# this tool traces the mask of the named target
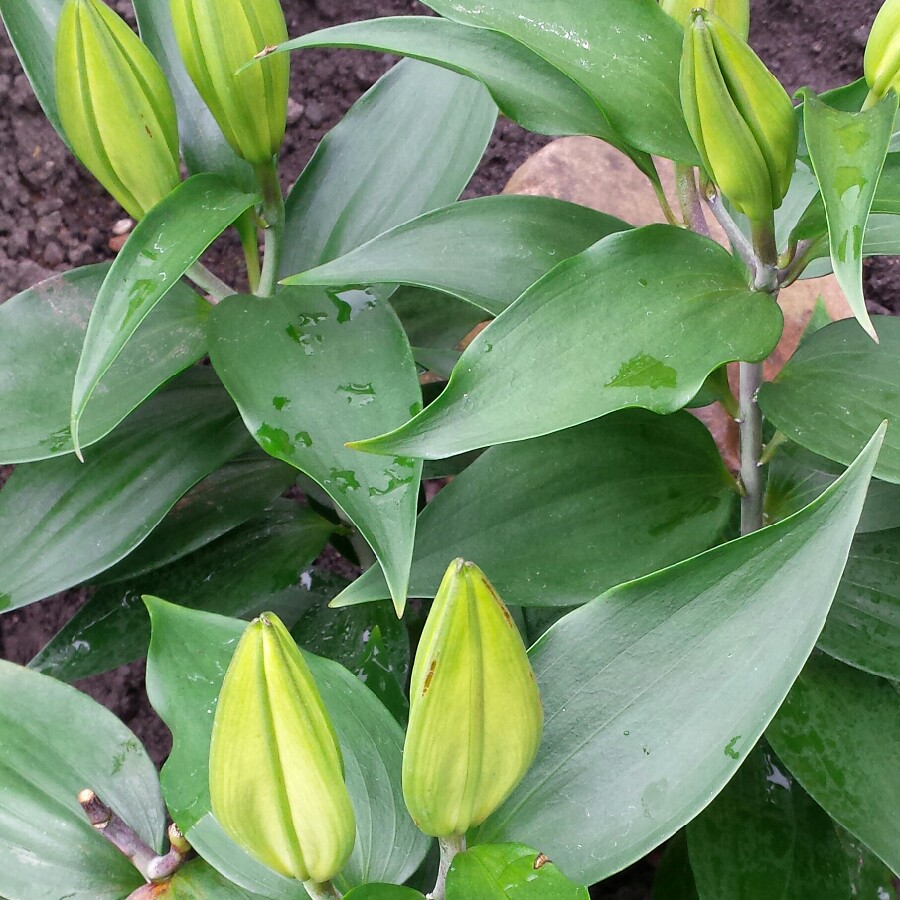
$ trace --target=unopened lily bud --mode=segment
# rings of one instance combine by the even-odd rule
[[[781,204],[790,184],[794,169],[798,138],[798,124],[790,99],[778,81],[751,49],[729,26],[714,14],[697,10],[686,28],[680,79],[681,97],[686,123],[709,176],[738,210],[757,222],[766,222]]]
[[[881,100],[892,87],[896,91],[900,91],[900,2],[896,0],[887,0],[881,8],[875,20],[870,33],[865,51],[864,66],[865,77],[873,96],[873,100]]]
[[[120,17],[100,0],[66,0],[59,18],[55,49],[55,72],[57,103],[62,127],[77,157],[134,219],[139,219],[177,186],[180,180],[178,130],[174,99],[164,75],[150,51]]]
[[[267,613],[254,620],[244,632],[227,671],[216,707],[210,750],[209,783],[212,811],[228,835],[263,863],[281,874],[303,881],[326,882],[340,872],[350,855],[355,841],[355,817],[344,780],[342,756],[331,722],[309,668],[286,628],[274,614]]]
[[[255,166],[266,163],[278,152],[284,137],[289,84],[289,59],[287,54],[279,54],[247,68],[242,68],[264,49],[287,40],[287,30],[280,0],[170,0],[175,35],[187,70],[198,91],[212,113],[227,140],[237,154]]]
[[[543,715],[538,689],[521,637],[509,613],[478,566],[459,559],[450,564],[437,593],[420,641],[411,679],[409,723],[405,745],[402,774],[404,801],[420,830],[435,837],[460,834],[484,821],[511,793],[531,765],[540,743]]]
[[[660,7],[683,27],[687,26],[693,10],[698,8],[707,10],[714,13],[726,22],[739,35],[746,41],[749,35],[750,13],[749,0],[659,0]]]

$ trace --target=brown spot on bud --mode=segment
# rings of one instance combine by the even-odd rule
[[[425,679],[422,691],[422,696],[424,697],[430,687],[431,682],[433,678],[437,663],[437,659],[433,659],[430,664],[429,670]]]

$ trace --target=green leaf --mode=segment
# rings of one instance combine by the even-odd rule
[[[653,880],[652,900],[699,900],[689,857],[685,831],[681,830],[669,841]]]
[[[856,536],[851,548],[850,555],[833,607],[818,643],[819,647],[835,658],[858,669],[900,682],[900,529]]]
[[[782,329],[782,316],[770,296],[749,291],[742,265],[718,245],[693,233],[667,226],[649,226],[606,237],[585,252],[562,263],[518,299],[469,345],[441,396],[410,422],[390,434],[352,444],[360,450],[438,458],[483,446],[526,439],[567,428],[624,408],[640,406],[662,414],[675,411],[692,400],[711,371],[731,360],[760,361],[775,347]]]
[[[691,864],[700,900],[757,900],[776,897],[785,900],[846,900],[850,895],[849,875],[843,850],[831,819],[794,781],[768,748],[761,744],[752,750],[733,778],[710,806],[687,826],[687,837]]]
[[[201,859],[193,859],[178,869],[174,876],[165,882],[145,885],[129,896],[128,900],[239,900],[261,896],[243,889],[227,880],[214,869]]]
[[[553,435],[489,449],[435,496],[419,516],[409,593],[412,597],[433,597],[450,559],[458,556],[478,562],[507,603],[524,606],[571,606],[588,602],[604,590],[706,550],[722,537],[736,504],[735,487],[706,428],[687,412],[661,418],[641,410],[628,410]],[[374,566],[337,598],[336,605],[364,602],[389,596],[381,573]]]
[[[105,264],[76,269],[50,278],[0,305],[0,369],[4,374],[0,384],[0,460],[4,463],[29,462],[74,452],[69,431],[72,386],[92,307],[110,266]],[[210,306],[181,283],[170,292],[167,303],[154,309],[141,324],[129,344],[101,380],[81,425],[81,445],[85,447],[101,439],[157,388],[205,354],[206,320]]]
[[[886,418],[893,426],[900,418],[900,319],[879,316],[880,344],[876,345],[849,320],[835,321],[807,338],[774,381],[764,384],[759,393],[759,403],[766,417],[791,440],[826,458],[846,464],[856,455],[870,433]],[[876,477],[896,484],[900,483],[900,427],[889,427],[875,473]]]
[[[240,192],[215,175],[197,175],[183,183],[152,209],[137,225],[107,274],[93,307],[76,373],[72,401],[72,435],[77,453],[79,424],[91,397],[101,379],[125,347],[141,323],[218,235],[259,198]]]
[[[0,819],[0,894],[10,898],[77,898],[81,900],[120,900],[144,881],[130,862],[90,825],[76,798],[81,789],[90,788],[152,847],[161,852],[166,821],[155,767],[133,734],[115,716],[77,690],[5,661],[0,661],[0,781],[4,787]]]
[[[254,446],[254,449],[213,472],[185,494],[144,542],[123,560],[93,581],[100,584],[132,579],[174,562],[202,548],[266,510],[295,480],[296,472],[291,467],[269,457]]]
[[[390,303],[400,319],[415,354],[423,351],[454,352],[462,340],[478,325],[489,317],[479,308],[449,295],[416,287],[401,286],[390,296]]]
[[[368,884],[355,888],[343,896],[345,900],[424,900],[424,895],[417,891],[410,888],[391,884]]]
[[[285,501],[267,514],[251,520],[204,548],[171,564],[126,581],[101,587],[28,665],[62,680],[71,681],[103,672],[145,656],[150,640],[150,624],[141,597],[147,593],[177,600],[182,606],[247,619],[270,609],[291,622],[314,600],[303,582],[304,571],[321,551],[333,527],[309,509]]]
[[[622,146],[622,140],[592,97],[570,77],[529,48],[499,31],[470,27],[443,19],[403,16],[345,24],[308,34],[280,45],[279,52],[316,47],[349,47],[391,53],[430,62],[478,80],[487,88],[503,115],[530,131],[551,136],[591,135]]]
[[[173,92],[177,110],[181,150],[188,168],[193,174],[208,172],[220,174],[236,184],[246,188],[255,183],[251,167],[237,156],[228,144],[213,116],[197,91],[184,66],[174,33],[169,3],[156,0],[132,0],[142,39],[159,63]]]
[[[453,858],[447,878],[447,900],[469,900],[476,897],[480,900],[550,900],[588,900],[588,889],[569,880],[556,865],[542,854],[522,844],[507,843],[495,845],[482,845],[458,854]]]
[[[306,272],[286,279],[284,283],[310,285],[337,289],[401,283],[434,289],[458,297],[494,316],[500,313],[541,277],[565,259],[577,255],[607,235],[630,228],[620,220],[585,207],[552,198],[510,195],[476,199],[457,203],[426,214],[382,234],[344,256]]]
[[[807,146],[826,209],[832,264],[837,279],[860,325],[876,342],[878,338],[866,309],[862,281],[863,240],[874,195],[891,139],[894,119],[898,110],[898,99],[894,93],[872,109],[862,112],[845,112],[830,108],[809,90],[804,95],[804,127]]]
[[[64,0],[0,0],[0,15],[8,35],[44,113],[63,141],[68,145],[68,140],[61,127],[56,99],[54,67],[54,52],[56,31]]]
[[[204,852],[194,838],[193,828],[201,820],[205,820],[200,839],[215,833],[217,827],[209,812],[208,769],[209,744],[214,710],[221,683],[245,623],[215,615],[183,609],[149,597],[153,633],[147,671],[148,691],[152,704],[173,731],[174,749],[161,774],[169,811],[194,846]],[[339,881],[342,890],[369,881],[403,882],[415,871],[427,852],[429,840],[416,829],[403,804],[400,783],[403,731],[362,682],[337,663],[308,654],[304,655],[319,688],[341,744],[347,782],[357,821],[357,840],[353,854]]]
[[[514,6],[505,0],[430,0],[425,4],[454,22],[485,27],[505,34],[528,47],[569,76],[595,99],[617,132],[634,148],[691,164],[699,163],[697,152],[687,130],[681,110],[678,69],[683,40],[683,29],[654,3],[625,0],[539,0],[520,0]]]
[[[897,777],[897,749],[900,745],[900,693],[891,683],[846,666],[823,655],[816,655],[807,664],[766,734],[775,751],[806,791],[841,825],[860,840],[894,871],[900,871],[900,820],[895,813],[900,806],[900,781]]]
[[[402,456],[387,460],[354,452],[343,445],[362,431],[386,430],[420,409],[421,396],[414,363],[401,324],[387,302],[358,292],[340,297],[313,290],[293,288],[261,304],[258,297],[232,296],[219,305],[210,319],[210,354],[213,364],[240,409],[248,429],[267,453],[291,464],[320,484],[369,542],[385,572],[397,610],[404,606],[412,550],[421,463]]]
[[[517,840],[541,847],[571,877],[590,884],[637,860],[694,817],[730,779],[777,710],[812,649],[836,591],[884,432],[880,430],[846,474],[815,502],[794,517],[645,578],[618,587],[562,618],[529,652],[545,708],[544,738],[533,767],[513,794],[474,836],[477,843]]]
[[[286,203],[285,245],[280,267],[282,277],[309,269],[343,255],[387,229],[456,200],[479,163],[496,121],[496,107],[481,84],[454,73],[417,61],[403,61],[388,72],[350,110],[321,143],[291,191]]]
[[[849,863],[851,884],[851,898],[863,900],[898,900],[900,896],[900,879],[879,859],[844,829],[838,826],[837,831],[844,848]]]
[[[86,580],[112,566],[139,544],[191,486],[249,446],[249,440],[231,401],[208,369],[186,372],[175,384],[146,402],[113,433],[96,446],[85,465],[72,456],[17,467],[0,492],[0,610],[15,608],[48,596]]]

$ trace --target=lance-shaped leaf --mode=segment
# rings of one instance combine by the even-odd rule
[[[288,893],[293,883],[256,863],[226,839],[209,811],[208,776],[209,745],[215,705],[225,672],[245,623],[236,620],[189,610],[153,599],[147,601],[154,627],[147,676],[150,700],[174,733],[174,749],[162,772],[163,788],[170,813],[205,858],[242,886],[275,897],[302,897],[304,893]],[[424,857],[430,841],[416,829],[403,804],[400,785],[401,752],[404,738],[400,726],[359,680],[333,661],[305,654],[338,736],[357,823],[357,838],[352,857],[337,882],[340,890],[371,881],[403,882],[413,874]]]
[[[898,109],[897,95],[893,93],[875,107],[864,112],[850,113],[832,109],[810,92],[806,92],[804,122],[807,147],[823,198],[827,216],[831,258],[836,277],[859,323],[874,340],[878,339],[866,309],[862,286],[862,264],[864,235],[875,192],[891,139],[894,119]]]
[[[791,777],[789,773],[766,745],[761,743],[754,749],[722,792],[687,828],[690,862],[700,900],[716,900],[725,896],[737,900],[759,900],[763,898],[846,900],[850,894],[850,880],[844,852],[831,819]]]
[[[161,852],[166,822],[156,769],[133,733],[103,707],[71,687],[7,662],[0,660],[0,782],[4,786],[0,818],[0,893],[7,898],[66,897],[75,900],[121,900],[144,881],[130,862],[91,826],[77,799],[78,793],[89,787],[150,846]]]
[[[304,585],[304,570],[315,560],[334,527],[309,509],[284,500],[268,513],[255,518],[198,551],[167,566],[100,588],[28,665],[61,680],[72,681],[109,670],[147,655],[151,629],[141,597],[146,594],[177,597],[185,607],[246,619],[270,609],[291,623],[317,598]]]
[[[89,319],[97,295],[110,267],[106,264],[81,268],[54,276],[0,305],[0,420],[0,460],[4,463],[29,462],[74,452],[69,429],[72,386]],[[83,448],[103,438],[153,391],[206,353],[206,319],[211,307],[183,284],[176,284],[164,305],[157,306],[143,321],[124,350],[101,379],[81,425],[81,444]]]
[[[323,140],[289,194],[286,204],[285,244],[279,270],[283,278],[337,258],[386,230],[456,200],[478,166],[496,121],[497,109],[486,90],[474,80],[424,63],[404,60],[382,77],[353,107]]]
[[[680,831],[668,843],[661,861],[654,876],[652,894],[652,900],[699,900],[693,873],[689,858],[685,831]]]
[[[783,317],[770,296],[748,290],[745,270],[724,248],[696,234],[666,226],[650,226],[608,236],[581,254],[561,264],[521,296],[468,346],[442,395],[408,423],[390,434],[352,444],[356,448],[373,452],[439,458],[488,445],[515,441],[555,432],[624,408],[637,406],[668,414],[689,403],[711,371],[731,360],[760,361],[772,351],[780,335]]]
[[[507,802],[484,824],[475,837],[478,843],[517,840],[539,847],[572,878],[590,884],[636,860],[692,819],[726,784],[776,712],[815,644],[838,584],[883,435],[880,429],[845,475],[813,503],[794,517],[637,581],[616,588],[561,619],[532,647],[531,656],[545,710],[544,740],[534,765]]]
[[[239,191],[216,175],[198,175],[183,183],[149,212],[138,224],[106,276],[93,307],[76,373],[72,401],[72,440],[79,453],[79,426],[90,399],[101,379],[125,347],[141,323],[213,241],[243,212],[256,202],[257,197]]]
[[[888,482],[900,483],[900,430],[895,424],[900,418],[900,319],[879,316],[880,344],[876,345],[849,320],[832,323],[807,338],[775,380],[764,385],[759,392],[759,403],[767,418],[791,440],[824,457],[845,464],[849,463],[881,421],[887,419],[891,424],[874,475]]]
[[[900,692],[892,683],[848,667],[822,654],[811,658],[765,735],[798,782],[833,818],[882,859],[895,872],[900,871],[900,821],[895,813],[900,805],[900,781],[897,777],[897,752],[900,747]]]
[[[505,0],[427,0],[426,5],[453,21],[489,28],[505,34],[525,45],[573,79],[595,99],[615,129],[630,145],[647,152],[694,164],[700,160],[685,126],[678,94],[678,67],[683,41],[683,29],[656,4],[631,0],[604,0],[600,4],[583,0],[521,0],[514,7]]]
[[[735,487],[706,428],[686,412],[662,418],[640,410],[629,410],[543,438],[491,448],[446,486],[419,515],[409,593],[412,597],[433,597],[450,557],[477,559],[502,596],[518,606],[570,606],[585,603],[616,584],[644,575],[708,549],[723,536],[737,501]],[[334,601],[335,607],[389,597],[380,569],[373,566]]]
[[[128,900],[251,900],[262,895],[250,892],[234,884],[226,879],[202,859],[192,859],[177,870],[172,878],[163,882],[144,885],[129,896]]]
[[[184,493],[206,475],[252,445],[232,402],[209,371],[195,370],[184,374],[174,385],[143,404],[131,417],[96,447],[85,465],[72,456],[17,467],[0,493],[0,609],[17,608],[89,579],[119,561],[145,538]]]
[[[398,612],[403,609],[411,560],[421,463],[400,455],[390,459],[357,453],[343,445],[362,430],[384,430],[420,408],[421,396],[414,363],[402,326],[388,303],[358,292],[337,297],[313,290],[293,288],[262,304],[257,297],[233,296],[219,305],[210,320],[210,355],[216,369],[240,409],[248,429],[266,452],[295,466],[320,484],[369,542],[383,568]]]
[[[438,290],[467,301],[491,315],[498,315],[536,281],[565,259],[580,253],[607,235],[630,228],[618,219],[575,204],[550,198],[509,195],[476,199],[454,204],[424,215],[384,233],[346,255],[317,268],[285,279],[284,283],[310,285],[339,289],[403,283]]]

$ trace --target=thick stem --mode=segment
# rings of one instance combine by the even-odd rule
[[[696,171],[693,167],[677,163],[675,167],[677,192],[685,224],[690,230],[707,237],[712,237],[702,207],[696,179]]]
[[[431,900],[446,900],[446,882],[450,867],[455,856],[466,849],[465,835],[451,835],[439,838],[440,860],[438,873],[434,889],[426,896]]]
[[[153,880],[150,871],[153,864],[158,858],[156,853],[89,788],[79,792],[78,800],[94,829],[107,840],[128,859],[147,881]]]
[[[257,172],[263,196],[263,217],[265,222],[264,241],[264,261],[256,295],[263,297],[272,296],[275,290],[280,263],[285,217],[283,197],[278,179],[277,169],[274,159],[268,163],[257,167]]]
[[[223,299],[237,292],[199,262],[195,262],[186,272],[186,276],[205,292],[207,300],[214,305],[219,303]]]
[[[312,900],[341,900],[342,895],[334,886],[330,880],[322,883],[308,881],[303,884],[306,890]]]
[[[707,193],[707,203],[716,219],[724,230],[735,252],[753,275],[755,281],[759,265],[759,260],[750,241],[735,222],[725,207],[719,194],[714,190]]]
[[[191,851],[191,847],[178,827],[174,823],[169,826],[167,833],[170,843],[170,849],[165,855],[156,857],[148,866],[148,877],[153,881],[169,880],[184,863]]]
[[[235,224],[236,229],[239,235],[246,264],[249,286],[251,293],[256,293],[259,287],[259,282],[261,274],[256,215],[252,208],[241,215]]]

